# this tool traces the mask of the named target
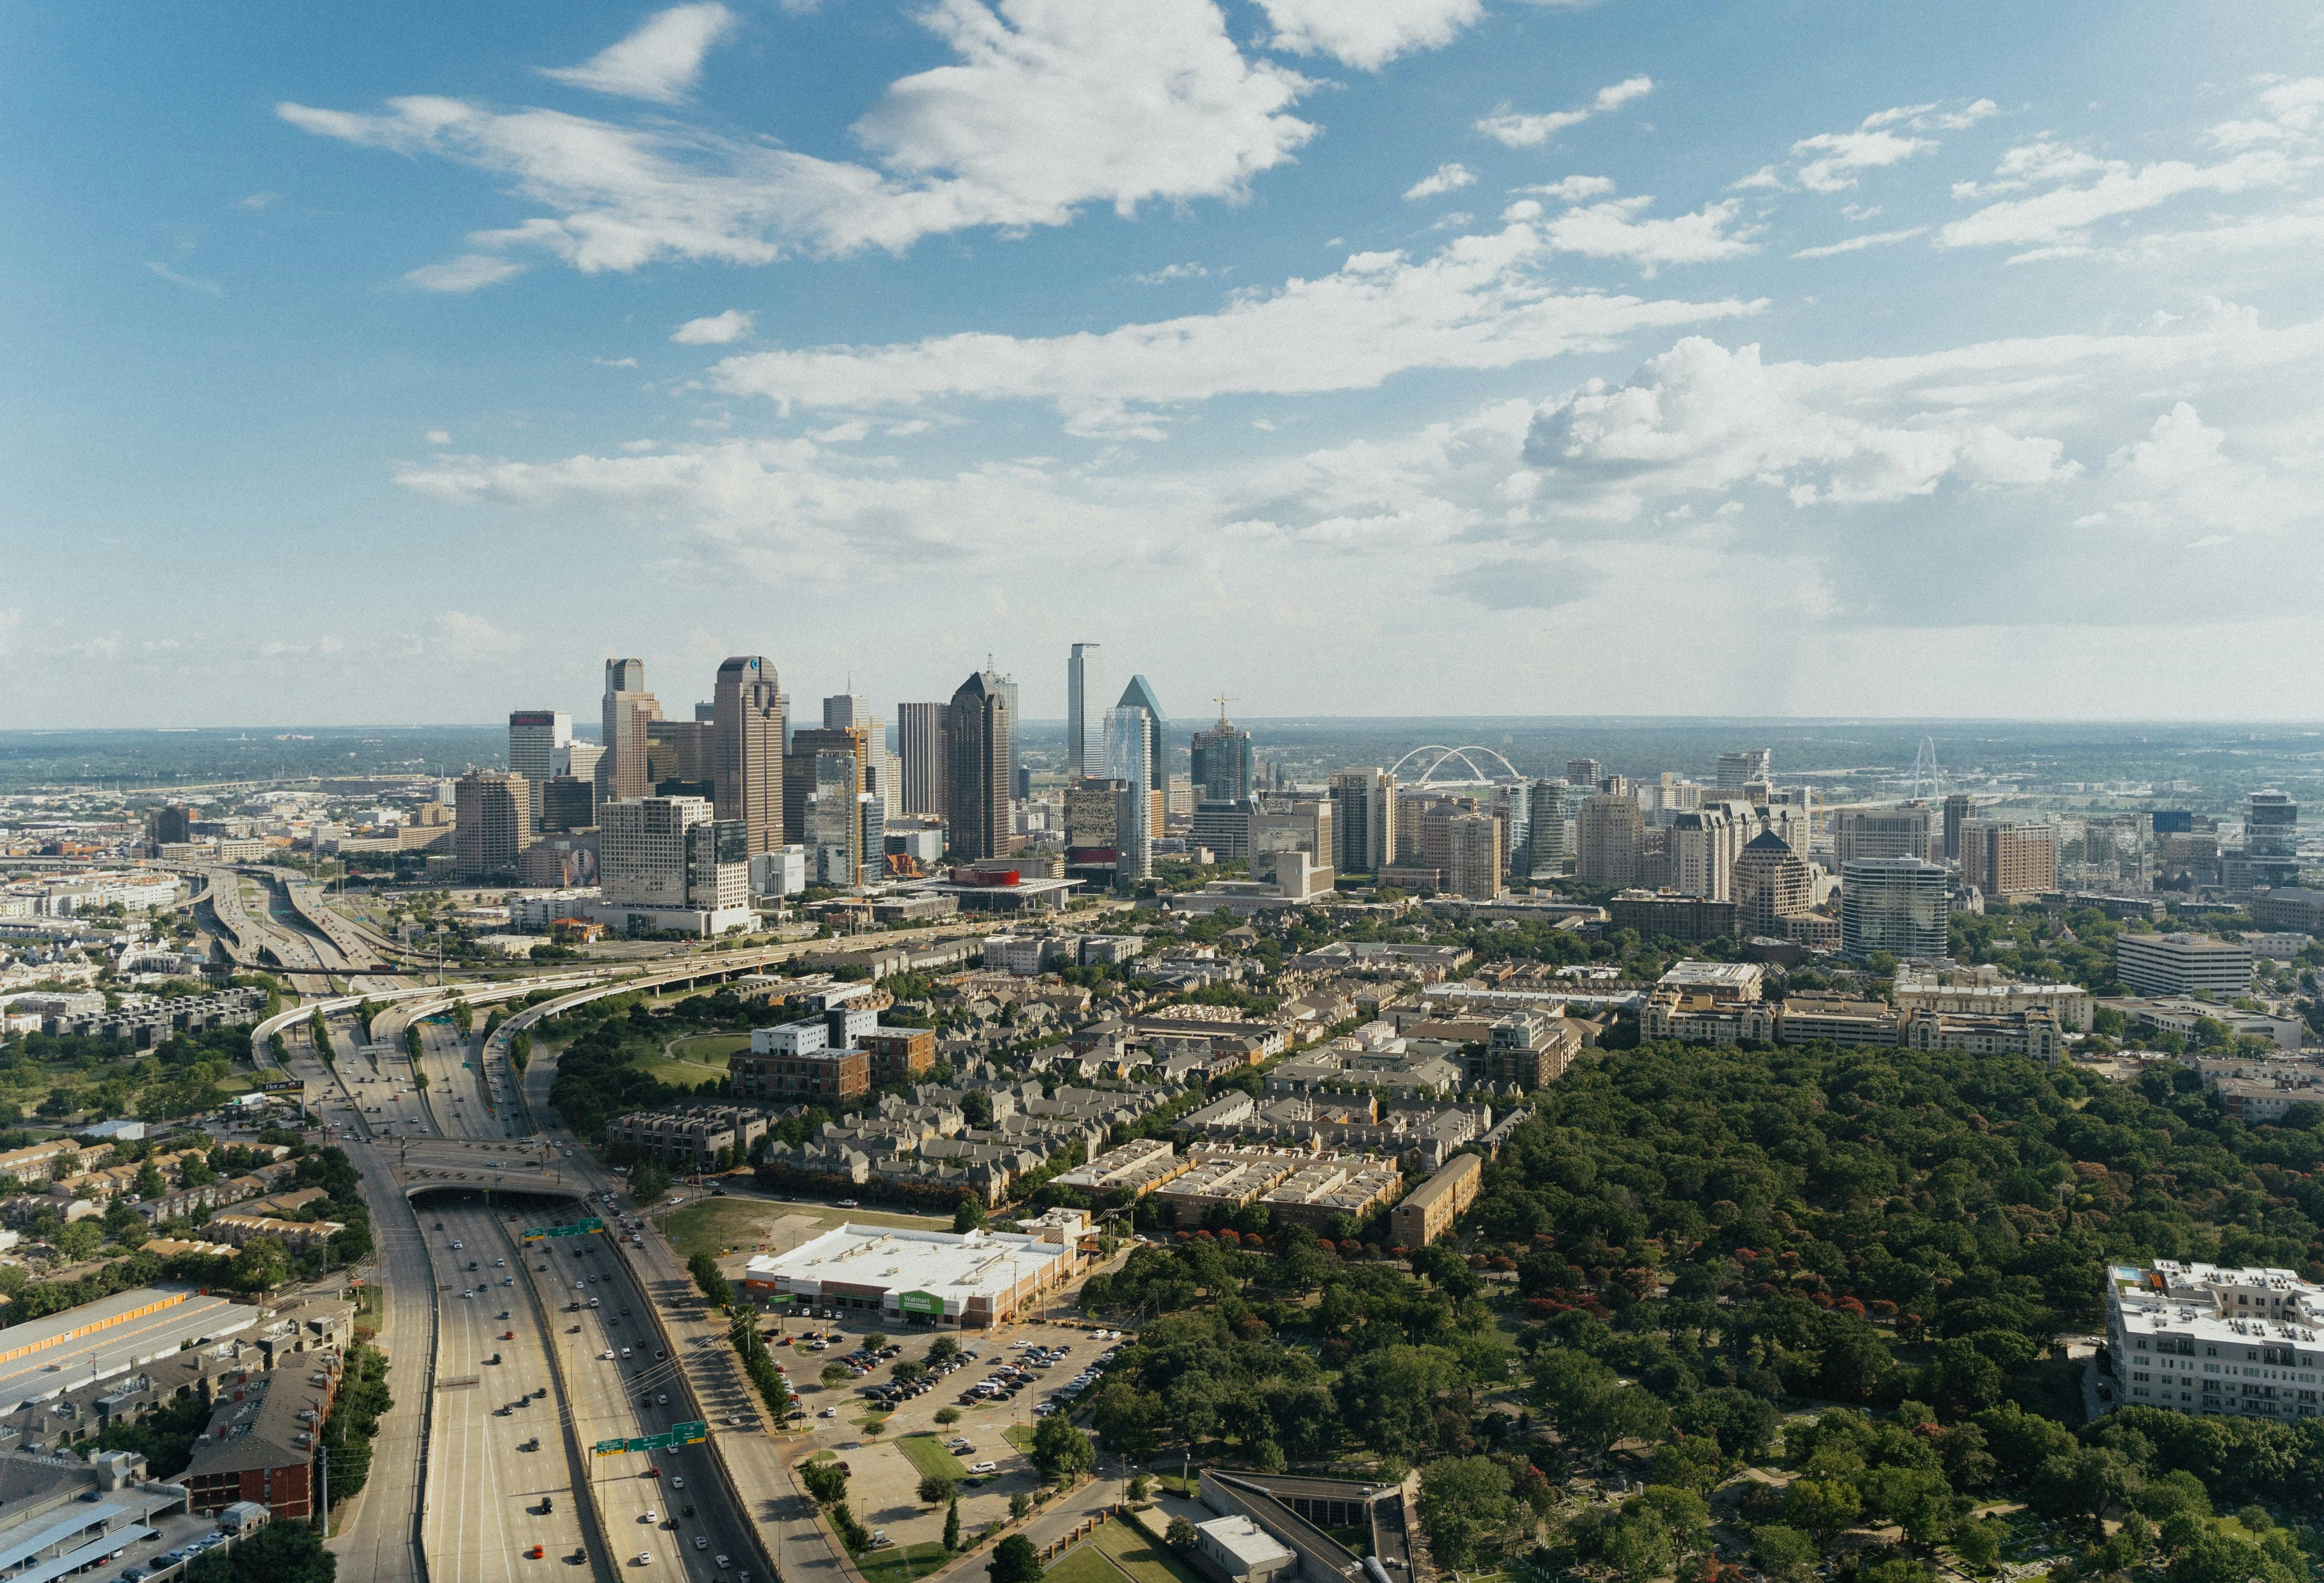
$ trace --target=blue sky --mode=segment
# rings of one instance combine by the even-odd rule
[[[2324,416],[2324,25],[2292,4],[1887,6],[1507,0],[932,0],[721,5],[154,9],[132,31],[88,8],[0,10],[0,651],[18,677],[5,726],[488,720],[512,705],[592,709],[604,656],[640,653],[667,704],[705,695],[723,654],[768,653],[794,696],[941,697],[988,652],[1024,682],[1028,714],[1060,713],[1067,644],[1095,640],[1172,702],[1231,691],[1248,713],[1829,713],[2223,718],[2314,717]]]

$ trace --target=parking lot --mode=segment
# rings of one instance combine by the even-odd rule
[[[128,1544],[119,1558],[119,1572],[92,1568],[92,1576],[107,1580],[119,1579],[137,1583],[142,1579],[156,1579],[162,1583],[172,1583],[184,1576],[184,1567],[208,1551],[233,1542],[215,1519],[181,1514],[161,1518],[151,1525],[159,1536],[154,1539]]]
[[[932,1473],[957,1482],[963,1530],[967,1535],[1008,1520],[1010,1496],[1034,1490],[1040,1478],[1013,1440],[1028,1441],[1038,1417],[1082,1395],[1071,1383],[1119,1341],[1118,1334],[1077,1324],[1027,1323],[989,1330],[890,1332],[882,1356],[869,1360],[859,1350],[877,1329],[867,1315],[842,1321],[793,1320],[785,1324],[792,1343],[778,1351],[807,1417],[792,1426],[809,1429],[819,1452],[848,1463],[851,1506],[866,1526],[900,1546],[940,1542],[945,1508],[921,1503],[918,1486]],[[864,1393],[895,1385],[897,1365],[927,1365],[939,1334],[961,1348],[955,1358],[891,1394],[892,1404]],[[846,1364],[849,1372],[825,1386],[821,1373],[834,1364]],[[867,1435],[864,1426],[876,1420],[880,1431]]]

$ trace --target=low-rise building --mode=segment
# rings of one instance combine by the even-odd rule
[[[882,1024],[857,1037],[870,1062],[869,1081],[874,1086],[920,1081],[936,1063],[936,1036],[932,1030]]]
[[[815,1308],[872,1311],[892,1321],[935,1327],[985,1328],[1008,1322],[1044,1294],[1084,1269],[1086,1218],[1069,1212],[1045,1218],[1030,1234],[978,1230],[962,1234],[846,1224],[781,1255],[762,1255],[749,1260],[742,1284],[746,1293],[761,1296],[788,1296]]]
[[[752,1144],[768,1131],[769,1118],[765,1110],[747,1106],[709,1105],[625,1114],[607,1123],[607,1138],[684,1172],[709,1171],[747,1155]]]
[[[2185,995],[2201,991],[2226,997],[2240,997],[2249,992],[2254,957],[2249,946],[2197,934],[2137,934],[2125,931],[2116,938],[2116,977],[2126,987],[2143,995]]]
[[[214,1214],[203,1228],[217,1239],[241,1247],[258,1236],[272,1237],[287,1247],[295,1250],[324,1247],[332,1237],[347,1229],[342,1223],[327,1220],[296,1221],[236,1211],[227,1211]]]
[[[1193,1167],[1194,1160],[1178,1156],[1173,1146],[1163,1139],[1133,1139],[1056,1178],[1057,1185],[1074,1187],[1086,1192],[1121,1193],[1134,1198],[1152,1192]]]
[[[2114,1367],[2113,1384],[2099,1385],[2104,1406],[2139,1405],[2206,1415],[2256,1416],[2288,1424],[2318,1416],[2324,1368],[2324,1289],[2288,1269],[2228,1267],[2159,1259],[2151,1266],[2120,1265],[2107,1270],[2107,1325]]]
[[[1389,1216],[1390,1234],[1395,1246],[1412,1249],[1428,1245],[1443,1235],[1474,1201],[1481,1185],[1483,1161],[1477,1154],[1460,1154],[1395,1206]]]
[[[209,1422],[194,1445],[192,1459],[180,1480],[187,1488],[189,1508],[198,1514],[215,1514],[240,1501],[264,1505],[274,1520],[305,1520],[314,1515],[314,1461],[322,1427],[337,1392],[341,1364],[337,1352],[319,1352],[301,1358],[297,1364],[261,1372],[251,1371],[218,1385]]]

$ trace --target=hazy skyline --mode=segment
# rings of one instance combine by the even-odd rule
[[[244,5],[116,21],[77,11],[0,15],[0,156],[17,221],[3,242],[1,657],[17,677],[0,727],[491,720],[519,705],[593,711],[604,656],[640,654],[667,706],[704,698],[724,655],[766,653],[802,715],[825,693],[938,699],[991,653],[1037,720],[1061,716],[1069,643],[1104,643],[1109,677],[1145,672],[1181,722],[1223,688],[1239,715],[1611,714],[2235,720],[2310,718],[2324,623],[2298,602],[2318,582],[2324,335],[2310,290],[2324,229],[2324,25],[2292,5],[1969,6],[1921,14],[1819,3],[1767,12],[1515,0],[1315,0],[731,5],[492,12],[434,5],[312,14]]]

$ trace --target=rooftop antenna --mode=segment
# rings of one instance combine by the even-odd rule
[[[1215,696],[1213,701],[1220,705],[1219,727],[1223,729],[1230,725],[1227,712],[1227,706],[1230,703],[1237,700],[1230,695],[1222,695]]]

